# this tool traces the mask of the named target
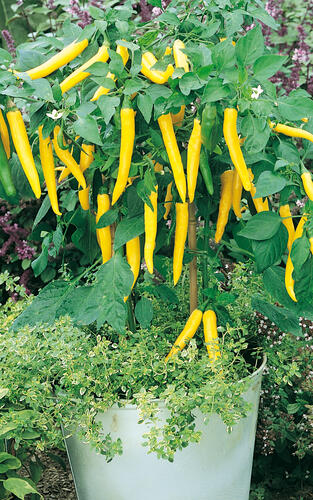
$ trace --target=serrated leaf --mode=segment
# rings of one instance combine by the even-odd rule
[[[96,321],[98,329],[106,322],[110,324],[116,331],[120,333],[124,331],[127,314],[127,307],[124,301],[124,297],[130,294],[133,281],[133,274],[125,259],[119,253],[115,253],[111,259],[100,267],[96,275],[96,283],[91,288],[90,292],[84,302],[79,320],[83,324],[89,324]]]

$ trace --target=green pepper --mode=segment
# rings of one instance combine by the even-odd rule
[[[204,108],[202,113],[201,128],[201,136],[202,142],[206,149],[211,153],[212,153],[216,146],[219,139],[219,127],[216,106],[211,104],[207,103]]]
[[[0,138],[0,180],[3,187],[8,197],[15,196],[16,194],[16,190],[12,179],[11,172],[8,161],[1,137]]]
[[[202,148],[201,150],[200,157],[200,171],[207,190],[209,194],[209,195],[213,195],[214,189],[212,175],[210,167],[208,161],[208,159],[206,151]]]

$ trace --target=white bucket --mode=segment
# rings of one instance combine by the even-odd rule
[[[264,360],[262,366],[249,377],[251,384],[243,397],[253,406],[248,416],[235,425],[231,433],[227,433],[226,428],[219,416],[213,414],[205,425],[200,413],[196,420],[197,428],[203,432],[200,443],[190,445],[181,451],[177,451],[173,463],[157,458],[154,453],[148,454],[142,444],[143,440],[142,435],[146,430],[143,424],[138,424],[138,409],[134,406],[114,407],[98,417],[104,427],[104,434],[111,433],[113,438],[121,437],[123,446],[123,455],[114,458],[112,462],[106,464],[105,457],[92,450],[90,446],[82,443],[74,435],[65,440],[74,479],[78,500],[249,500],[249,493],[261,380],[266,361]]]

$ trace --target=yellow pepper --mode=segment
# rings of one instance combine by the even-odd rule
[[[294,290],[294,280],[292,276],[294,269],[293,262],[292,264],[291,257],[291,248],[290,250],[286,264],[285,275],[285,283],[286,289],[289,295],[294,302],[298,302],[297,301]],[[299,222],[295,232],[294,238],[292,244],[293,244],[295,240],[302,237],[304,226],[307,220],[307,216],[302,216]]]
[[[69,169],[72,174],[76,179],[81,187],[84,189],[86,188],[86,182],[83,174],[81,171],[79,166],[71,154],[68,150],[64,150],[59,147],[57,140],[58,135],[60,131],[60,127],[57,125],[54,129],[54,133],[53,144],[55,152],[58,157]]]
[[[232,200],[232,204],[233,210],[235,214],[238,218],[242,218],[241,209],[241,202],[242,188],[243,188],[241,180],[237,170],[234,170],[233,177],[233,185]]]
[[[243,186],[246,191],[251,191],[251,183],[249,178],[249,174],[245,162],[240,146],[240,142],[237,133],[237,117],[238,113],[236,109],[232,108],[226,108],[224,112],[224,117],[223,130],[225,141],[228,147],[231,159],[241,179]]]
[[[97,238],[102,254],[103,264],[107,262],[112,256],[112,243],[110,225],[100,229],[96,229],[97,234]],[[96,223],[98,223],[102,215],[107,212],[110,208],[110,199],[108,194],[98,194],[97,199],[97,204],[98,208],[96,216]]]
[[[221,176],[221,194],[219,206],[219,210],[217,222],[216,227],[215,238],[215,242],[219,243],[224,233],[225,228],[228,220],[229,213],[232,203],[232,197],[233,175],[233,170],[228,170],[223,172]]]
[[[41,197],[41,188],[38,173],[35,164],[30,144],[28,138],[25,125],[20,111],[15,106],[11,106],[7,114],[7,119],[9,124],[11,135],[17,154],[29,183],[37,199]]]
[[[188,203],[187,202],[183,203],[175,203],[176,211],[176,218],[175,237],[173,257],[173,276],[174,286],[176,285],[180,277],[182,270],[184,252],[188,229]]]
[[[169,159],[177,189],[182,201],[185,202],[186,198],[186,182],[183,165],[179,149],[177,143],[173,127],[172,119],[170,113],[165,115],[161,115],[158,120],[164,143]]]
[[[217,357],[220,357],[221,355],[219,347],[218,333],[217,330],[217,321],[215,312],[212,310],[208,310],[204,312],[203,317],[204,337],[208,353],[210,360],[215,361]]]
[[[51,141],[49,136],[44,140],[42,133],[43,126],[41,125],[38,130],[39,136],[39,147],[41,163],[43,171],[49,197],[52,209],[56,215],[61,215],[61,212],[59,210],[57,195],[55,174],[55,170],[53,154]]]
[[[166,195],[164,205],[165,203],[165,207],[164,220],[167,220],[169,213],[171,209],[173,197],[172,192],[172,182],[170,182],[167,187]]]
[[[167,356],[166,356],[165,360],[166,364],[170,358],[185,347],[188,341],[192,339],[196,332],[201,322],[203,314],[201,310],[195,309],[191,314],[188,319],[186,323],[184,328],[176,340],[172,348]]]
[[[145,52],[142,56],[142,62],[141,73],[148,78],[153,82],[159,84],[163,84],[167,82],[169,78],[174,73],[174,68],[170,63],[167,67],[166,71],[162,71],[150,69],[158,62],[154,55],[150,52]]]
[[[78,192],[79,201],[81,206],[83,210],[87,211],[90,208],[89,197],[90,186],[88,186],[84,189],[80,189]]]
[[[74,59],[88,46],[88,41],[89,40],[85,39],[79,42],[73,42],[58,53],[39,66],[29,70],[26,72],[31,79],[33,80],[46,77],[58,69]]]
[[[155,189],[157,191],[152,191],[149,197],[153,210],[145,203],[144,208],[144,215],[145,235],[144,256],[146,265],[149,272],[152,275],[154,267],[153,264],[153,255],[155,247],[155,243],[157,232],[157,199],[158,187],[156,184]]]
[[[133,289],[138,277],[140,269],[141,258],[140,251],[140,240],[139,236],[138,236],[126,242],[126,256],[128,264],[129,264],[134,276],[133,283],[131,288]]]
[[[295,233],[295,230],[289,205],[290,204],[287,204],[280,206],[279,211],[280,215],[282,218],[282,222],[285,226],[288,232],[288,240],[287,247],[289,251],[290,252]]]
[[[195,118],[193,128],[189,142],[188,146],[187,155],[187,180],[189,200],[191,204],[194,199],[197,181],[199,167],[201,146],[201,125],[199,120]]]
[[[122,194],[127,184],[133,151],[135,136],[135,113],[133,109],[129,107],[123,107],[120,112],[121,122],[121,134],[120,157],[118,173],[112,196],[112,204],[113,206]]]
[[[269,209],[268,201],[266,198],[264,202],[262,198],[254,198],[256,191],[256,189],[252,181],[253,181],[254,177],[252,170],[249,168],[248,170],[251,183],[251,188],[250,193],[257,213],[259,213],[263,211],[268,211]]]
[[[10,158],[10,140],[9,135],[8,128],[1,110],[0,108],[0,133],[2,141],[6,154],[7,158]]]
[[[128,50],[125,46],[118,45],[116,51],[116,53],[120,55],[122,58],[124,66],[125,66],[128,60],[129,56]],[[109,93],[110,89],[100,86],[96,91],[90,101],[94,101],[98,100],[101,95],[105,95]],[[115,81],[116,80],[115,75],[110,72],[109,71],[105,78],[109,78]]]

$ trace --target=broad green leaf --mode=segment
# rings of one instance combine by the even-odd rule
[[[293,276],[295,283],[294,287],[295,295],[301,307],[302,301],[311,303],[311,311],[313,306],[312,304],[313,300],[313,259],[311,254],[302,266],[294,269]]]
[[[0,58],[1,64],[10,63],[12,60],[12,55],[7,51],[1,48],[0,51]]]
[[[42,500],[43,496],[33,487],[25,480],[20,478],[13,477],[3,481],[3,485],[6,490],[12,493],[18,498],[22,500],[24,500],[25,496],[26,495],[35,493],[35,494],[39,495]]]
[[[120,98],[118,97],[114,97],[106,95],[102,95],[97,101],[97,104],[100,110],[106,124],[108,125],[112,117],[115,113],[117,107],[119,107],[120,103]]]
[[[51,241],[51,236],[50,234],[44,238],[42,244],[41,253],[33,262],[32,260],[31,266],[34,272],[35,277],[39,276],[45,269],[47,267],[48,261],[48,251]]]
[[[259,24],[254,28],[247,32],[245,36],[239,38],[235,48],[235,52],[237,60],[242,66],[252,65],[264,52],[264,42],[262,32]]]
[[[258,58],[255,62],[253,68],[254,73],[254,77],[258,80],[263,81],[261,80],[266,80],[272,76],[278,71],[280,70],[287,60],[287,56],[275,55],[265,55]]]
[[[278,99],[278,109],[281,114],[283,119],[293,121],[300,120],[304,117],[308,117],[313,116],[313,100],[309,98],[303,97],[297,97],[290,96]]]
[[[204,85],[196,74],[189,72],[190,73],[186,73],[180,78],[179,82],[179,86],[182,93],[187,96],[189,95],[191,91],[199,89],[203,87]]]
[[[97,243],[96,236],[96,225],[94,216],[89,211],[85,211],[80,208],[76,212],[75,216],[72,220],[72,224],[76,226],[76,231],[72,235],[72,240],[76,247],[84,253],[88,259],[89,262],[92,263],[96,256],[99,250]]]
[[[260,21],[275,30],[277,30],[279,26],[271,15],[267,13],[267,12],[263,7],[259,7],[249,6],[246,11],[242,11],[244,15],[247,15],[247,13],[253,17],[254,18]]]
[[[28,50],[24,48],[18,48],[17,53],[16,70],[23,72],[35,67],[41,64],[51,57],[52,55],[46,56],[41,52],[37,50],[31,49],[33,50]]]
[[[74,123],[73,127],[76,134],[80,136],[94,144],[102,145],[102,141],[101,141],[97,123],[95,119],[92,116],[88,116],[84,118],[78,118],[78,120]]]
[[[257,294],[252,297],[251,303],[253,308],[268,318],[271,322],[275,323],[281,331],[299,336],[303,336],[302,331],[299,325],[298,315],[293,312],[281,307],[276,306],[269,303],[265,301],[261,295]]]
[[[283,176],[276,174],[270,171],[266,170],[260,174],[255,186],[256,188],[256,192],[254,198],[264,197],[272,194],[280,192],[286,185],[287,181]]]
[[[282,224],[280,216],[275,212],[268,211],[264,211],[255,215],[250,219],[248,221],[246,225],[237,235],[253,240],[261,241],[268,239],[274,236],[277,232]]]
[[[36,325],[42,323],[52,324],[59,316],[59,310],[66,298],[72,291],[74,287],[74,284],[62,280],[58,280],[50,283],[44,288],[39,293],[32,302],[15,320],[12,327],[15,332],[20,328],[26,325]],[[1,428],[0,433],[1,435]]]
[[[152,302],[151,300],[146,298],[147,297],[142,297],[137,303],[135,309],[135,315],[137,320],[142,328],[147,328],[150,326],[153,316],[153,307]]]
[[[91,75],[98,77],[102,77],[104,78],[106,77],[109,70],[109,65],[106,63],[105,63],[98,61],[89,66],[88,71]]]
[[[298,238],[293,242],[291,252],[291,259],[293,264],[296,271],[300,271],[310,254],[310,243],[308,238],[305,235],[300,238]]]
[[[228,96],[230,92],[230,90],[228,86],[223,84],[223,83],[222,79],[214,78],[212,78],[207,84],[204,90],[204,91],[202,99],[202,103],[205,103],[214,102],[224,98]]]
[[[138,107],[144,118],[147,123],[149,123],[151,118],[153,106],[153,103],[151,98],[149,94],[141,94],[138,96],[137,103]]]
[[[296,313],[297,308],[297,304],[290,298],[286,290],[285,285],[285,268],[278,266],[272,266],[264,271],[263,276],[263,281],[265,288],[271,295],[273,299],[281,305],[286,307],[287,309],[294,310]]]
[[[117,220],[118,216],[118,209],[114,208],[108,211],[101,216],[97,224],[96,223],[96,228],[99,229],[106,227],[112,224]]]
[[[256,262],[257,272],[262,272],[280,260],[286,248],[288,239],[288,234],[287,229],[282,224],[281,226],[275,235],[271,238],[261,241],[252,240],[252,248],[255,258]]]
[[[39,78],[41,79],[33,80],[30,85],[32,88],[36,97],[49,102],[55,102],[51,86],[47,79],[43,78]]]
[[[224,14],[224,18],[226,26],[226,37],[229,37],[240,30],[242,26],[243,22],[243,17],[242,13],[238,10],[235,10],[231,12],[225,12]]]
[[[293,163],[297,165],[300,161],[300,155],[298,150],[296,146],[288,139],[284,140],[280,135],[280,140],[277,146],[276,153],[277,153],[277,157],[283,159],[287,161],[287,164],[291,164]]]
[[[6,465],[7,469],[7,470],[12,469],[17,469],[21,467],[21,463],[19,459],[16,457],[8,453],[4,452],[0,452],[0,464]]]
[[[127,307],[124,301],[124,297],[129,296],[133,279],[133,274],[125,259],[118,253],[114,254],[110,260],[101,266],[96,275],[96,283],[91,288],[90,292],[84,302],[79,320],[84,324],[89,324],[96,321],[98,329],[106,322],[110,324],[116,331],[120,333],[124,331],[127,314]]]
[[[241,121],[241,131],[242,135],[246,138],[244,145],[245,148],[248,153],[253,154],[257,153],[264,149],[268,141],[270,134],[270,129],[267,122],[264,118],[258,118],[250,114],[249,114]]]
[[[226,40],[221,43],[219,43],[212,48],[212,62],[216,67],[218,72],[221,73],[227,68],[234,67],[235,63],[235,49],[230,40]]]
[[[144,227],[144,219],[143,214],[142,216],[138,216],[130,218],[125,218],[121,220],[121,221],[117,226],[115,234],[114,245],[114,250],[116,251],[128,241],[144,233],[145,228]]]

